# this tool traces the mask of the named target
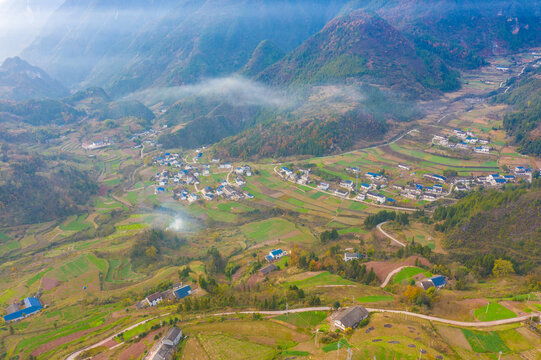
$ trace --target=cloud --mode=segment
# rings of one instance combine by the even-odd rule
[[[129,99],[136,99],[146,103],[173,102],[188,97],[195,96],[227,103],[236,106],[268,106],[278,108],[285,108],[293,105],[294,100],[283,92],[269,87],[263,84],[236,75],[227,77],[206,80],[196,84],[181,86],[161,88],[152,88],[126,96]]]

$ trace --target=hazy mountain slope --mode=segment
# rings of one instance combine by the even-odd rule
[[[282,58],[285,54],[280,48],[270,41],[264,39],[257,47],[254,51],[250,59],[241,71],[243,75],[250,76],[255,76],[269,66],[273,64]]]
[[[0,67],[0,99],[5,99],[19,101],[37,98],[59,98],[68,94],[68,91],[57,81],[53,79],[46,73],[38,67],[32,66],[18,57],[6,59]]]
[[[541,25],[541,3],[537,0],[396,0],[392,1],[370,0],[349,2],[349,9],[360,8],[375,12],[392,25],[405,33],[418,37],[434,39],[444,43],[437,45],[444,47],[449,46],[453,47],[458,45],[479,55],[488,55],[508,52],[516,50],[520,47],[539,44]]]
[[[258,79],[274,85],[339,82],[352,78],[357,79],[361,78],[388,86],[394,89],[417,95],[427,94],[433,89],[450,90],[458,87],[457,74],[448,69],[440,59],[434,56],[427,56],[419,53],[412,42],[396,29],[380,18],[363,11],[355,11],[332,20],[323,30],[309,39],[283,59],[260,74]]]
[[[18,55],[27,46],[28,46],[39,33],[49,17],[65,0],[2,0],[0,3],[0,12],[2,20],[0,22],[0,62],[6,58]]]
[[[80,82],[87,84],[106,85],[114,94],[130,92],[144,87],[181,84],[195,81],[202,78],[238,71],[247,63],[258,44],[268,38],[287,52],[320,29],[340,10],[345,0],[294,1],[290,0],[273,1],[267,0],[244,1],[240,0],[185,0],[180,2],[169,0],[142,1],[68,0],[51,19],[45,30],[23,54],[66,83],[72,86]]]

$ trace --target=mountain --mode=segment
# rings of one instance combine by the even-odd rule
[[[472,192],[455,204],[450,206],[436,208],[433,219],[437,222],[436,229],[442,231],[446,234],[443,244],[448,251],[455,256],[465,259],[473,257],[477,254],[493,254],[494,256],[510,258],[525,267],[534,268],[539,265],[541,257],[541,230],[541,201],[539,195],[540,180],[535,178],[532,184],[527,184],[520,187],[510,186],[503,191],[495,190],[484,190]],[[485,245],[490,238],[490,246]]]
[[[76,109],[58,100],[45,99],[43,100],[30,100],[14,104],[0,103],[0,122],[22,121],[34,126],[51,125],[63,125],[81,120],[86,117],[86,113]]]
[[[270,41],[264,40],[257,46],[248,62],[241,71],[242,74],[248,76],[254,76],[263,71],[264,69],[280,60],[285,54],[280,48]]]
[[[510,81],[508,91],[495,97],[494,101],[508,104],[512,106],[512,111],[504,116],[503,126],[509,135],[513,137],[514,141],[519,147],[519,152],[526,154],[532,154],[537,156],[541,156],[541,68],[532,68],[525,69],[523,78]]]
[[[68,91],[57,81],[53,79],[45,72],[41,69],[30,64],[18,57],[6,59],[0,67],[0,99],[5,99],[17,101],[21,101],[36,98],[40,99],[49,98],[59,98],[67,95]]]
[[[50,19],[42,32],[23,53],[25,57],[38,64],[69,87],[95,85],[104,87],[114,96],[149,87],[176,85],[194,82],[204,77],[213,77],[238,71],[247,63],[258,45],[264,40],[270,40],[287,53],[320,29],[340,11],[346,0],[277,0],[242,1],[238,0],[157,0],[151,1],[67,0]]]
[[[435,90],[453,90],[459,86],[458,74],[447,67],[438,57],[420,53],[408,38],[377,15],[358,10],[336,18],[326,25],[323,29],[277,63],[269,67],[256,78],[260,80],[275,85],[281,85],[315,83],[331,83],[342,82],[352,78],[378,83],[400,91],[404,90],[414,95],[422,95]]]
[[[89,114],[89,116],[99,120],[112,119],[119,119],[125,117],[136,117],[148,121],[154,120],[155,116],[152,111],[139,101],[135,100],[122,100],[114,101],[102,88],[96,87],[92,87],[85,90],[79,91],[69,97],[62,99],[63,102],[72,106]]]
[[[541,25],[541,3],[536,0],[417,0],[396,0],[392,1],[370,0],[353,1],[348,4],[349,9],[362,9],[376,13],[397,29],[406,34],[429,41],[434,47],[443,51],[450,51],[457,61],[468,57],[468,53],[472,52],[476,55],[486,56],[512,52],[526,46],[534,46],[539,44]]]

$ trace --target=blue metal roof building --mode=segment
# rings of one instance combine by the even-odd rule
[[[176,290],[174,290],[174,294],[177,299],[181,299],[191,294],[191,288],[189,285],[185,285]]]
[[[25,308],[6,315],[4,317],[5,322],[9,321],[20,320],[34,313],[38,312],[43,308],[41,304],[37,298],[25,298],[24,301]]]
[[[437,275],[430,278],[430,279],[436,288],[440,288],[446,285],[447,283],[447,282],[444,276],[440,275]]]

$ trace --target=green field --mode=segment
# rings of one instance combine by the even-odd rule
[[[477,319],[481,321],[490,321],[506,319],[516,317],[515,313],[503,306],[498,303],[494,302],[482,307],[475,310],[474,314]]]
[[[496,353],[500,351],[505,352],[509,352],[510,350],[506,345],[497,332],[487,332],[477,331],[466,329],[462,329],[462,331],[471,346],[473,351],[479,353],[489,352]]]
[[[296,230],[295,225],[287,220],[279,218],[271,219],[252,223],[242,226],[241,230],[248,239],[258,242],[266,241],[274,238],[279,237],[292,232]]]
[[[9,239],[9,236],[6,234],[0,231],[0,242],[3,242]]]
[[[317,200],[318,199],[322,196],[326,194],[322,192],[320,192],[319,191],[315,193],[311,195],[310,194],[310,198]]]
[[[327,313],[323,311],[310,311],[306,312],[298,313],[293,313],[282,315],[275,317],[275,319],[286,322],[290,323],[298,327],[312,327],[320,323],[327,317]]]
[[[357,202],[354,202],[350,204],[349,209],[352,210],[357,211],[361,211],[365,210],[368,206],[368,205]]]
[[[324,285],[352,285],[356,286],[357,284],[349,280],[343,278],[338,275],[332,274],[326,271],[306,279],[290,282],[285,285],[295,285],[301,288],[306,288],[319,286]]]
[[[60,228],[65,231],[82,231],[87,229],[92,226],[91,224],[85,221],[87,214],[83,214],[73,220],[67,224],[64,224],[60,225]]]
[[[402,283],[409,280],[410,279],[417,275],[422,273],[427,277],[429,277],[433,275],[428,271],[424,271],[426,270],[416,267],[406,267],[396,274],[393,278],[393,283]]]
[[[325,353],[338,350],[338,348],[342,349],[349,348],[350,346],[346,339],[342,339],[334,343],[328,344],[323,346],[322,349]]]
[[[383,301],[393,301],[394,297],[393,296],[385,295],[373,295],[369,296],[366,296],[357,298],[357,302],[358,301],[362,303],[385,302]]]

